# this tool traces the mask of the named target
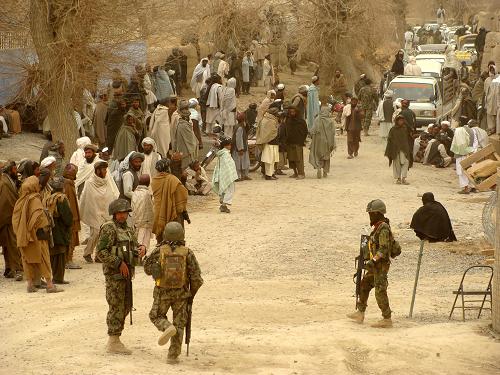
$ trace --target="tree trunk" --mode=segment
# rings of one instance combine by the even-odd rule
[[[76,73],[72,68],[76,68],[75,59],[71,54],[72,50],[79,48],[70,44],[61,29],[64,27],[69,28],[76,26],[75,19],[75,12],[71,11],[72,2],[52,0],[43,1],[31,0],[30,7],[30,26],[33,43],[37,52],[39,68],[42,78],[40,85],[43,101],[46,106],[48,119],[51,126],[51,132],[54,141],[63,141],[66,147],[67,158],[76,147],[75,142],[78,135],[73,110],[72,98],[74,81]],[[51,14],[51,10],[56,5],[60,8],[65,6],[67,11],[64,20],[57,19],[57,15]],[[59,10],[58,14],[63,14]]]
[[[496,224],[496,231],[495,235],[496,239],[495,244],[495,252],[494,273],[493,280],[492,303],[492,322],[493,328],[496,332],[500,333],[500,269],[500,199],[497,199]],[[500,177],[497,177],[497,198],[500,193]],[[498,175],[500,176],[500,167],[497,171]]]

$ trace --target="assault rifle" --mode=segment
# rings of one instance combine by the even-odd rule
[[[126,307],[128,308],[130,316],[130,325],[133,325],[133,319],[132,315],[133,307],[133,295],[132,280],[132,276],[129,270],[129,275],[127,279],[126,280]]]
[[[356,303],[356,310],[358,307],[360,294],[361,282],[364,272],[365,260],[369,259],[369,247],[368,249],[369,235],[361,235],[360,246],[360,250],[359,255],[355,257],[355,264],[356,272],[353,276],[353,281],[356,285],[355,291]]]
[[[187,351],[186,353],[188,357],[189,355],[189,349],[191,334],[192,311],[193,297],[192,297],[188,299],[187,304],[187,319],[185,329],[185,343],[187,346]]]

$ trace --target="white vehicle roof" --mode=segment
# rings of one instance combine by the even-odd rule
[[[393,83],[414,83],[429,84],[433,84],[433,85],[437,83],[437,80],[433,77],[413,76],[397,76],[390,82]]]
[[[431,74],[438,77],[441,76],[441,72],[443,64],[442,62],[434,60],[429,60],[423,59],[425,60],[417,60],[417,65],[421,68],[423,75],[426,75],[426,73]]]
[[[446,55],[444,54],[419,54],[415,57],[417,61],[422,60],[434,60],[440,62],[444,62],[446,59]]]

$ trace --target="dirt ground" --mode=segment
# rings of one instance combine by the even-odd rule
[[[458,310],[450,322],[448,316],[462,273],[468,266],[481,263],[484,257],[477,255],[482,246],[481,212],[487,193],[464,196],[457,195],[457,180],[452,168],[441,170],[417,165],[409,171],[410,186],[395,185],[387,161],[383,156],[384,146],[375,129],[370,137],[363,139],[358,159],[347,160],[345,136],[340,136],[328,179],[316,179],[314,170],[306,163],[306,180],[300,181],[283,177],[271,183],[252,173],[253,181],[238,183],[231,215],[219,214],[217,197],[195,197],[190,202],[191,225],[186,228],[187,243],[197,254],[205,282],[195,300],[193,311],[193,327],[190,356],[186,358],[184,346],[180,365],[166,364],[167,348],[156,345],[159,333],[149,320],[148,313],[152,303],[153,281],[138,267],[134,285],[134,325],[126,326],[121,340],[134,351],[132,356],[114,356],[105,353],[107,308],[101,265],[83,265],[83,270],[67,270],[66,279],[71,282],[63,293],[51,295],[43,293],[27,294],[23,283],[0,278],[0,334],[2,341],[0,374],[162,374],[174,371],[185,374],[500,374],[500,343],[489,335],[490,314],[487,310],[479,321],[471,313],[463,324]],[[379,197],[386,202],[393,229],[403,248],[403,254],[393,262],[389,276],[389,293],[395,328],[381,331],[368,325],[381,317],[373,294],[370,298],[365,325],[356,325],[344,317],[354,309],[354,258],[357,254],[360,234],[368,229],[367,202]],[[408,316],[418,251],[418,241],[408,225],[414,212],[421,204],[419,195],[429,190],[448,208],[459,242],[426,246],[413,319]],[[0,158],[35,155],[43,142],[38,135],[22,135],[11,141],[6,149],[0,140]],[[303,71],[297,78],[286,77],[294,86],[307,80],[309,73]],[[256,96],[242,99],[241,104],[264,97],[262,88]],[[75,258],[82,263],[83,248],[78,247]],[[485,280],[476,275],[474,283]]]

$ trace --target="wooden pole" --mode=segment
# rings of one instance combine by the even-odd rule
[[[495,255],[494,270],[493,283],[492,306],[492,324],[493,328],[496,332],[500,333],[500,269],[500,199],[497,199],[496,218],[495,245]],[[497,187],[496,185],[497,198],[500,191],[500,167],[497,170]]]
[[[425,241],[421,239],[420,244],[420,248],[418,258],[416,273],[415,278],[413,291],[410,309],[409,316],[411,319],[412,317],[416,294],[418,283],[420,269],[424,246]]]

